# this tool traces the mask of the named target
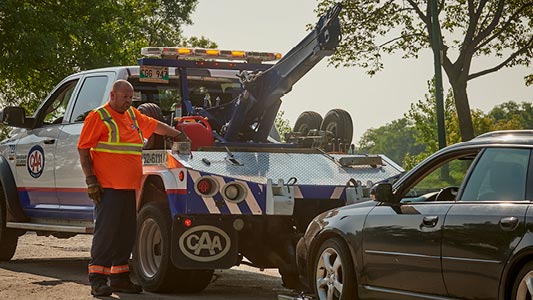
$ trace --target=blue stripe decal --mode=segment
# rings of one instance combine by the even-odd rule
[[[305,198],[316,199],[330,199],[336,187],[337,186],[321,186],[303,185],[299,185],[299,188],[302,195],[305,200]],[[345,200],[346,195],[345,192],[345,188],[340,197],[341,200]]]

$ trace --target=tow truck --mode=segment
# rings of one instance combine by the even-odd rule
[[[279,53],[176,47],[144,47],[137,66],[112,67],[80,72],[67,77],[54,88],[30,118],[22,107],[5,107],[0,114],[0,122],[14,128],[0,146],[0,260],[10,260],[15,253],[18,237],[28,231],[63,238],[93,233],[93,203],[88,197],[76,147],[86,113],[106,103],[113,81],[126,78],[134,87],[134,105],[142,112],[186,132],[192,143],[169,144],[164,137],[155,135],[146,141],[143,152],[143,185],[136,191],[138,212],[137,239],[133,254],[133,267],[138,280],[145,290],[156,292],[199,292],[209,285],[214,270],[247,264],[260,268],[278,268],[285,287],[298,288],[299,281],[295,258],[295,246],[313,217],[326,210],[368,197],[368,190],[373,184],[397,178],[404,170],[384,155],[348,155],[339,150],[351,140],[351,118],[344,110],[334,109],[322,120],[316,113],[304,112],[297,122],[299,132],[291,135],[288,143],[282,143],[273,124],[284,94],[323,58],[333,53],[341,37],[338,15],[341,7],[338,3],[319,19],[314,29],[283,58]]]

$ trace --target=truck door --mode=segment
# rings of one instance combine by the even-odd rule
[[[55,167],[55,152],[57,143],[57,139],[62,126],[61,124],[69,102],[76,88],[78,82],[78,78],[73,77],[58,86],[41,106],[34,115],[35,119],[34,128],[27,130],[24,136],[20,138],[16,148],[17,165],[16,172],[18,191],[24,209],[29,216],[34,217],[47,217],[50,211],[58,210],[58,200],[55,187],[54,171]]]
[[[112,85],[115,74],[114,72],[101,72],[85,75],[81,80],[80,88],[78,92],[72,100],[72,108],[70,108],[58,137],[57,142],[55,175],[57,192],[62,211],[68,214],[71,219],[92,219],[92,212],[93,204],[87,195],[85,177],[79,161],[79,155],[77,149],[77,145],[83,124],[85,118],[89,112],[105,103]]]

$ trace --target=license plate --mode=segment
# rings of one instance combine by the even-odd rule
[[[142,157],[144,167],[145,166],[162,166],[166,167],[167,165],[167,155],[168,155],[166,150],[143,150]]]
[[[140,74],[139,81],[144,82],[165,83],[169,83],[168,67],[158,66],[151,66],[141,65],[140,68]]]

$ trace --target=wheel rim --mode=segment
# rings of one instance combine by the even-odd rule
[[[515,300],[530,300],[532,299],[533,291],[533,271],[530,271],[523,277],[518,287],[518,288]]]
[[[149,278],[154,277],[160,269],[162,257],[162,247],[163,247],[160,228],[154,219],[146,219],[142,224],[138,238],[139,261],[142,273]]]
[[[318,261],[315,274],[317,293],[320,300],[329,300],[340,299],[342,294],[344,279],[343,264],[337,251],[332,248],[326,248],[322,253]]]

